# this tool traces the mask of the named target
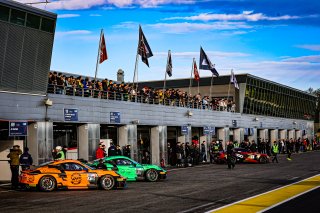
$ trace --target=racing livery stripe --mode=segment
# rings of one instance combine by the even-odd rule
[[[315,176],[311,177],[295,183],[261,194],[236,202],[216,209],[207,212],[231,213],[234,212],[247,212],[245,213],[262,212],[268,210],[274,207],[290,200],[301,195],[320,187],[320,174]]]

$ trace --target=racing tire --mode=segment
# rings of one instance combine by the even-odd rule
[[[269,162],[268,161],[266,157],[261,157],[259,160],[260,165],[261,164],[265,164]]]
[[[101,177],[99,183],[101,188],[105,190],[112,190],[110,189],[114,188],[115,184],[115,180],[113,176],[109,175],[105,175]]]
[[[38,186],[39,190],[45,192],[49,192],[53,191],[56,187],[56,181],[54,177],[50,176],[43,176],[39,181]]]
[[[150,182],[154,182],[158,180],[159,176],[158,172],[157,171],[153,169],[150,169],[146,171],[146,180]]]

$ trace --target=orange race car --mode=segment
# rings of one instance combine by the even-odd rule
[[[59,161],[53,161],[45,163],[39,166],[32,170],[24,171],[23,170],[19,178],[20,183],[27,188],[33,187],[37,187],[40,191],[52,191],[57,188],[68,189],[82,189],[101,188],[105,190],[109,190],[115,188],[124,188],[126,185],[126,179],[121,176],[115,171],[111,170],[97,169],[92,168],[76,160],[63,160]]]

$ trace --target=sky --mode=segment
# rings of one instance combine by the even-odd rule
[[[320,87],[320,1],[316,0],[170,0],[50,0],[50,4],[41,4],[36,6],[58,14],[51,66],[51,70],[94,76],[96,65],[99,42],[100,30],[104,29],[108,56],[108,60],[99,65],[98,77],[116,80],[116,74],[119,68],[125,71],[125,82],[133,80],[138,41],[138,30],[141,26],[154,55],[149,59],[150,69],[140,60],[138,64],[138,81],[155,80],[164,80],[168,49],[172,52],[173,76],[169,79],[189,78],[194,57],[199,64],[200,46],[204,49],[220,75],[230,75],[231,69],[237,74],[247,73],[302,90],[306,90],[311,87],[315,89]],[[200,70],[200,77],[211,76],[211,72],[207,70]],[[40,2],[45,0],[15,0],[23,3]]]

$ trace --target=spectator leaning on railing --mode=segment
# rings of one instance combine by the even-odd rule
[[[137,91],[134,89],[134,85],[125,83],[117,84],[111,80],[105,79],[101,81],[99,80],[90,80],[89,76],[84,78],[81,76],[78,77],[62,75],[61,73],[54,72],[50,72],[48,77],[49,77],[48,93],[61,94],[107,99],[116,100],[129,101],[152,104],[157,104],[175,106],[210,110],[214,110],[235,112],[236,104],[232,101],[227,99],[223,99],[206,96],[202,96],[200,93],[193,95],[179,89],[169,88],[165,90],[161,89],[156,89],[149,87],[144,87]]]

